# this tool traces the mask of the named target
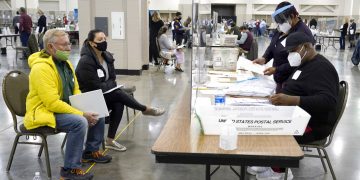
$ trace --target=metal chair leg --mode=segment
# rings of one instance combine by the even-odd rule
[[[105,138],[102,142],[102,148],[104,152],[105,150]]]
[[[336,177],[331,164],[329,157],[325,149],[323,147],[322,150],[324,154],[327,161],[327,163],[333,178],[333,180],[336,180]]]
[[[18,52],[16,49],[16,57],[14,62],[13,60],[13,65],[15,68],[15,64],[17,64]]]
[[[20,135],[18,134],[17,134],[14,140],[12,149],[10,154],[9,159],[7,166],[6,171],[9,171],[10,170],[13,159],[16,149]]]
[[[137,110],[133,109],[134,113],[134,117],[136,115],[136,111]],[[129,94],[133,97],[134,97],[134,94],[133,93]]]
[[[285,171],[285,175],[284,180],[287,180],[288,176],[288,168],[286,168]]]
[[[327,173],[327,169],[325,164],[323,156],[319,148],[316,148],[320,157],[322,163],[325,173]]]
[[[128,107],[126,106],[127,119],[127,122],[129,122],[129,116]]]
[[[46,164],[47,168],[47,174],[50,179],[51,177],[51,170],[49,157],[48,146],[46,138],[46,136],[42,136],[43,140],[43,144],[45,151]]]
[[[61,147],[61,149],[62,151],[66,143],[68,134],[66,133],[65,137],[64,137]]]
[[[40,158],[42,154],[44,146],[42,141],[42,144],[39,150],[38,157]]]

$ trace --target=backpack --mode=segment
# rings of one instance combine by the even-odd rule
[[[354,51],[351,59],[352,63],[356,66],[359,64],[360,60],[360,40],[358,40]]]

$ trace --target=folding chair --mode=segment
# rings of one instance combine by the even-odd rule
[[[54,135],[57,134],[56,129],[51,128],[46,126],[30,130],[26,129],[23,124],[18,125],[18,116],[22,117],[25,116],[26,110],[26,98],[29,91],[29,80],[28,76],[24,73],[20,71],[14,71],[10,72],[4,77],[2,87],[2,91],[4,100],[7,106],[11,113],[13,120],[13,124],[16,135],[12,148],[6,170],[7,172],[10,170],[16,149],[18,144],[24,144],[39,145],[41,146],[37,157],[41,157],[43,149],[45,150],[46,165],[47,169],[47,174],[50,179],[51,177],[51,170],[49,158],[48,147],[46,138],[50,135]],[[38,136],[42,139],[41,143],[37,142],[19,141],[20,136]]]

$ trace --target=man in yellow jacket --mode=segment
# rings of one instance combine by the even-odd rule
[[[33,54],[29,57],[28,62],[31,69],[29,77],[30,82],[29,87],[30,91],[27,97],[26,106],[26,114],[24,120],[24,124],[27,129],[32,129],[44,126],[48,126],[62,132],[66,132],[68,136],[65,153],[64,162],[64,166],[60,172],[62,179],[79,179],[83,180],[92,179],[93,174],[89,173],[87,174],[81,170],[81,159],[86,162],[93,162],[106,163],[111,161],[111,156],[104,156],[99,152],[99,148],[103,140],[104,130],[104,118],[98,119],[97,114],[90,112],[83,112],[71,106],[69,102],[69,96],[81,93],[78,84],[73,68],[68,58],[71,50],[68,36],[64,31],[53,29],[46,32],[43,38],[44,44],[44,50]],[[84,137],[88,128],[88,134],[84,152],[83,151]]]

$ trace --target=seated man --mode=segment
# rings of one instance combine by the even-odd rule
[[[99,152],[99,148],[103,140],[104,128],[104,119],[98,119],[97,114],[90,112],[83,112],[71,106],[69,102],[69,96],[81,93],[78,84],[73,68],[68,58],[71,50],[68,36],[64,31],[52,29],[46,32],[43,38],[44,42],[44,50],[33,54],[29,57],[29,65],[31,69],[29,77],[29,92],[26,102],[26,114],[24,120],[24,125],[28,130],[37,128],[43,126],[47,126],[54,128],[58,131],[68,133],[68,137],[66,147],[64,159],[64,167],[61,168],[60,175],[63,179],[78,179],[85,180],[93,178],[93,174],[85,172],[81,170],[81,158],[86,161],[105,163],[112,161],[110,156],[104,156]],[[85,151],[83,152],[84,137],[89,126]]]
[[[241,49],[246,51],[250,51],[253,40],[253,36],[251,32],[249,32],[248,28],[246,26],[242,26],[239,28],[241,32],[241,36],[240,40],[237,41],[237,43]]]
[[[293,73],[285,83],[281,92],[270,97],[271,103],[275,105],[290,106],[299,106],[311,115],[308,125],[303,136],[295,136],[295,138],[299,144],[309,143],[314,141],[323,139],[330,135],[336,121],[335,112],[337,103],[337,99],[339,91],[339,78],[336,70],[332,64],[323,56],[316,52],[312,44],[312,38],[302,32],[296,32],[288,35],[286,42],[286,48],[289,52],[288,60],[291,66],[296,67]],[[275,172],[270,168],[261,168],[260,167],[247,169],[250,171],[255,170],[257,175],[257,179],[276,179],[276,177],[282,177],[284,173]],[[291,174],[288,179],[292,179],[292,174]]]

